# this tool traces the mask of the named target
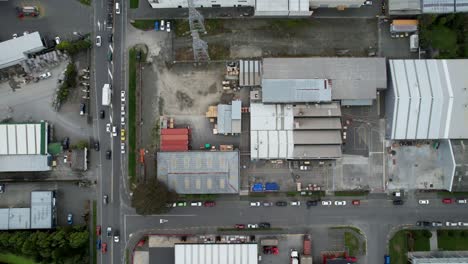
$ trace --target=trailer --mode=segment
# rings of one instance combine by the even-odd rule
[[[103,88],[102,89],[102,105],[104,106],[108,106],[112,103],[111,102],[112,93],[110,84],[104,84]]]

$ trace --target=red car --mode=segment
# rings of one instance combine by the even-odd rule
[[[204,204],[205,207],[213,207],[217,204],[213,201],[205,201]]]
[[[441,201],[445,204],[452,204],[453,203],[453,199],[451,198],[445,198]]]
[[[102,253],[106,253],[107,251],[107,243],[102,243],[101,250]]]
[[[352,203],[352,205],[357,205],[355,206],[360,205],[360,200],[353,200]]]
[[[237,224],[236,223],[235,228],[240,229],[245,229],[245,225],[243,224]]]
[[[101,235],[101,226],[99,225],[97,226],[96,227],[96,233],[98,236]]]

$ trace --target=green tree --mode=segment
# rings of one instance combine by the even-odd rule
[[[69,235],[69,241],[70,247],[75,248],[80,248],[87,244],[89,241],[89,232],[85,231],[81,231],[83,232],[74,232]]]
[[[168,189],[168,187],[163,183],[154,178],[152,178],[144,182],[140,182],[136,187],[133,193],[132,202],[132,206],[135,207],[137,213],[144,215],[161,213],[167,211],[166,205],[169,201],[173,201],[177,199],[177,193]]]

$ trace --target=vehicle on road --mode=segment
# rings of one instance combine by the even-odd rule
[[[301,205],[300,201],[291,201],[290,204],[292,206],[300,206]]]
[[[322,205],[324,206],[328,206],[332,205],[332,201],[322,201]]]
[[[96,45],[97,47],[101,47],[101,36],[97,35],[99,36],[96,36]]]
[[[187,203],[184,201],[179,201],[176,203],[177,207],[183,207],[187,206]]]
[[[116,126],[113,126],[112,129],[112,136],[115,137],[117,136],[117,130]]]
[[[80,103],[80,114],[82,117],[85,113],[86,107],[84,103]]]
[[[429,200],[420,200],[417,202],[421,205],[428,205],[429,204]]]
[[[121,104],[121,115],[125,115],[125,105],[123,104]]]
[[[390,260],[390,256],[389,255],[385,255],[384,258],[384,262],[385,260],[384,264],[391,264]]]
[[[417,221],[416,224],[416,226],[421,226],[428,227],[432,225],[431,222],[425,221]]]
[[[107,84],[107,83],[103,85],[102,92],[102,105],[105,106],[109,106],[111,104],[112,94],[111,88],[110,84]]]
[[[96,227],[96,235],[100,236],[101,234],[101,226],[99,225],[97,226]]]
[[[165,21],[163,20],[161,20],[160,29],[162,31],[166,30],[165,29]]]
[[[266,201],[262,203],[263,206],[268,207],[273,206],[273,202],[268,202]]]
[[[114,232],[114,242],[117,243],[120,241],[119,232],[120,231],[116,230]]]
[[[122,128],[120,132],[121,132],[121,141],[125,141],[125,129]]]
[[[111,237],[112,235],[112,228],[111,227],[107,227],[106,232],[107,237]]]
[[[214,207],[216,205],[215,201],[205,201],[204,204],[205,207]]]
[[[457,224],[459,223],[455,222],[446,221],[445,225],[448,227],[455,227],[459,225]]]
[[[434,227],[442,227],[443,225],[443,223],[439,221],[434,221],[430,224]]]
[[[106,124],[106,132],[109,133],[111,132],[111,124]]]
[[[258,224],[249,224],[246,226],[250,229],[257,229],[258,228]]]
[[[112,50],[111,52],[109,49],[107,57],[108,62],[111,62],[113,58]]]
[[[100,146],[99,141],[95,141],[94,143],[94,147],[95,151],[99,151],[100,150]]]
[[[51,77],[51,73],[49,72],[47,72],[42,74],[38,77],[41,79],[46,79]]]
[[[287,206],[287,202],[283,201],[278,201],[274,204],[277,206]]]
[[[345,206],[346,205],[346,201],[336,201],[334,202],[335,206]]]
[[[360,205],[360,200],[353,200],[352,202],[352,206],[353,205],[357,206]]]
[[[100,250],[101,248],[101,241],[99,238],[96,242],[96,246],[97,250]]]
[[[112,150],[107,150],[106,153],[106,159],[110,160],[111,158],[111,154],[112,156],[111,151]]]
[[[106,253],[107,251],[107,243],[102,243],[101,253],[102,251],[102,253]]]
[[[366,1],[365,0],[364,5],[368,6],[371,6],[372,5],[372,1],[368,1],[370,0]]]
[[[121,154],[125,154],[125,143],[121,142]]]
[[[125,102],[126,99],[126,95],[125,91],[121,91],[121,101],[124,102]]]
[[[463,227],[464,227],[468,226],[468,223],[466,222],[458,222],[458,226]]]
[[[100,113],[100,118],[103,119],[105,118],[105,110],[101,110]]]
[[[5,184],[0,184],[0,193],[4,193],[5,191]]]
[[[307,207],[316,206],[318,205],[318,201],[314,200],[310,200],[306,202]]]
[[[166,30],[169,34],[171,31],[171,22],[169,21],[167,21],[166,26]]]
[[[73,223],[73,215],[70,213],[68,213],[67,217],[67,221],[68,225],[72,225]]]
[[[58,36],[57,35],[54,39],[56,44],[58,44],[56,45],[60,44],[61,40],[60,42],[60,37]]]
[[[120,7],[118,2],[116,2],[115,5],[115,12],[116,14],[120,14]]]
[[[400,199],[396,199],[398,200],[393,200],[393,205],[403,205],[404,203],[404,201]]]
[[[293,264],[299,264],[299,254],[297,250],[293,249],[291,249],[290,258],[290,263]]]
[[[104,204],[108,204],[108,195],[104,195],[103,198],[103,202]]]
[[[121,123],[121,127],[125,126],[125,116],[121,116],[121,122],[120,125]]]
[[[451,198],[446,198],[442,199],[442,202],[445,204],[452,204],[453,203],[453,199]]]
[[[81,87],[82,86],[88,87],[91,85],[87,82],[80,82]]]
[[[111,43],[113,42],[113,33],[109,33],[108,38],[108,42]]]
[[[261,203],[259,202],[250,202],[250,206],[253,207],[257,207],[261,206]]]
[[[458,198],[457,201],[458,204],[466,204],[467,202],[467,200],[466,199]]]
[[[240,229],[245,229],[245,225],[243,224],[237,224],[236,223],[235,228]]]
[[[270,228],[271,226],[271,224],[267,222],[261,222],[260,224],[259,222],[259,227],[262,228]]]
[[[201,207],[202,206],[202,202],[194,201],[195,202],[191,202],[190,205],[190,206],[195,207]]]

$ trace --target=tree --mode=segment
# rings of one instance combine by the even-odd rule
[[[133,193],[132,206],[135,207],[137,213],[144,215],[161,213],[167,211],[166,205],[169,201],[173,201],[177,199],[177,193],[168,189],[168,187],[163,183],[154,178],[152,178],[144,182],[140,182],[136,187]]]
[[[69,237],[69,241],[70,247],[75,248],[79,248],[85,245],[89,242],[89,232],[85,231],[81,231],[83,232],[75,232],[71,233]]]

